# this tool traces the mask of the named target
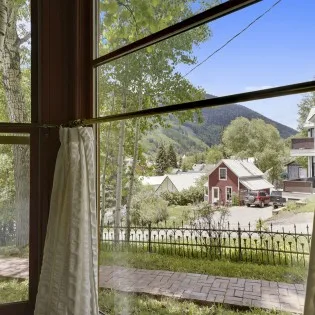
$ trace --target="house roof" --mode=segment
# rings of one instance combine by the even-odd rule
[[[147,185],[153,185],[151,186],[160,185],[162,183],[167,176],[165,175],[161,176],[149,176],[145,177],[145,176],[140,178],[142,184]]]
[[[179,192],[185,189],[189,189],[191,187],[196,185],[196,181],[202,176],[206,174],[202,173],[187,173],[185,174],[167,175]]]
[[[315,107],[311,108],[311,109],[303,126],[305,128],[310,128],[314,127],[313,117],[315,114]]]
[[[240,180],[240,184],[241,182],[247,189],[252,190],[257,190],[273,188],[274,186],[266,180],[262,178],[250,178],[248,179],[244,179]]]
[[[253,163],[247,161],[241,160],[224,159],[220,162],[223,162],[236,176],[241,177],[263,176],[263,172],[258,169]]]

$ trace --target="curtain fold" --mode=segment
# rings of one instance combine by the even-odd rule
[[[314,315],[315,313],[315,242],[313,242],[315,234],[315,217],[314,215],[313,222],[313,226],[312,239],[310,255],[309,264],[308,275],[306,289],[306,294],[304,310],[304,315]]]
[[[43,261],[35,309],[35,315],[98,315],[98,253],[95,181],[95,153],[93,129],[89,127],[77,127],[75,128],[60,128],[60,135],[61,145],[57,157],[50,206],[50,213],[48,222]]]

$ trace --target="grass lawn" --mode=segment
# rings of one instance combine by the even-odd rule
[[[100,251],[100,265],[114,265],[146,269],[168,270],[172,271],[198,273],[218,276],[235,277],[251,279],[258,279],[291,283],[305,283],[307,276],[307,268],[301,266],[265,265],[261,265],[252,263],[240,262],[232,262],[221,260],[216,260],[212,261],[207,259],[188,258],[180,257],[149,253],[144,253],[110,252]]]
[[[4,247],[0,247],[0,257],[15,257],[24,258],[28,258],[29,254],[29,247],[27,246],[23,248],[18,248],[15,246],[8,246]]]
[[[191,206],[170,206],[168,207],[169,217],[167,220],[167,224],[170,226],[173,226],[174,221],[175,222],[175,226],[181,226],[183,221],[184,225],[189,223],[189,219],[188,221],[186,217],[185,219],[185,212],[189,211],[192,212],[192,210],[193,206],[189,205]]]
[[[22,280],[12,279],[0,277],[0,304],[22,301],[28,300],[28,281],[26,280]]]
[[[297,203],[293,201],[289,201],[286,206],[284,210],[289,211],[294,213],[313,212],[314,212],[315,208],[315,197],[311,197],[306,200],[307,204],[305,205],[300,206],[296,204]]]
[[[180,315],[184,314],[199,315],[232,315],[241,314],[264,315],[269,315],[274,314],[283,315],[290,314],[283,312],[267,311],[258,309],[246,310],[248,311],[240,310],[235,310],[222,305],[201,306],[192,302],[184,301],[168,298],[156,298],[145,295],[125,294],[115,292],[111,290],[101,290],[99,293],[99,308],[106,314],[137,314],[145,315],[154,314],[173,315],[177,314]]]

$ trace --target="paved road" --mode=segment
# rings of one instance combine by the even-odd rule
[[[312,233],[313,227],[313,220],[314,214],[313,212],[301,213],[297,213],[283,212],[269,219],[266,223],[270,224],[271,222],[273,225],[273,229],[276,230],[282,230],[283,227],[286,232],[294,232],[296,226],[296,232],[299,233]]]
[[[256,223],[257,223],[259,219],[265,220],[271,217],[272,215],[272,207],[258,208],[260,207],[234,206],[230,208],[230,215],[228,218],[229,223],[231,228],[237,227],[238,223],[240,223],[241,227],[244,228],[248,228],[248,224],[250,223],[251,227],[256,227]]]
[[[277,215],[272,216],[272,206],[266,207],[265,208],[253,207],[239,206],[241,207],[230,207],[230,216],[228,219],[232,228],[237,227],[238,221],[242,228],[248,228],[248,223],[250,223],[251,227],[255,228],[258,220],[261,219],[265,221],[268,226],[272,222],[274,232],[277,230],[281,231],[284,229],[285,232],[295,232],[294,224],[296,227],[296,233],[311,233],[313,229],[313,213],[296,213],[296,214],[288,212]]]

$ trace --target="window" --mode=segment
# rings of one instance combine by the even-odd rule
[[[32,293],[31,286],[35,287],[33,282],[29,281],[30,266],[35,263],[30,256],[34,251],[34,245],[31,241],[31,236],[29,232],[31,228],[38,229],[36,221],[32,216],[31,203],[30,197],[33,189],[30,182],[31,174],[34,174],[30,157],[33,147],[31,147],[32,128],[24,123],[34,122],[32,109],[37,107],[36,101],[31,102],[31,75],[32,55],[31,51],[33,47],[31,40],[31,4],[29,0],[16,1],[6,1],[1,4],[1,11],[0,70],[1,74],[0,81],[0,288],[0,308],[10,314],[23,314],[10,304],[17,301],[16,307],[28,304]],[[36,1],[31,1],[34,6]],[[6,21],[3,16],[7,17]]]
[[[228,201],[232,200],[232,187],[226,187],[226,201]]]
[[[96,19],[98,24],[96,29],[95,58],[92,63],[95,69],[96,103],[96,115],[103,123],[98,126],[99,146],[100,236],[101,264],[105,264],[107,259],[117,264],[127,265],[129,256],[138,249],[151,251],[157,249],[153,244],[153,249],[146,243],[146,239],[153,240],[146,233],[148,225],[153,221],[160,224],[165,220],[167,225],[167,207],[154,193],[154,187],[160,185],[166,173],[177,169],[179,165],[184,173],[192,162],[187,162],[187,153],[193,145],[196,153],[202,146],[190,137],[186,141],[184,136],[192,134],[187,131],[189,125],[194,130],[201,111],[182,111],[203,106],[199,104],[210,104],[212,99],[215,106],[215,98],[207,95],[190,82],[189,73],[199,66],[193,52],[195,47],[204,44],[210,37],[210,24],[201,24],[192,29],[184,28],[180,34],[175,32],[171,36],[159,35],[159,31],[182,20],[177,11],[174,16],[165,9],[165,1],[161,1],[161,6],[157,9],[151,7],[156,7],[159,1],[145,2],[146,1],[123,2],[96,0],[98,9]],[[174,145],[178,152],[178,160],[172,165],[165,163],[166,152],[171,152],[169,142]],[[212,187],[212,200],[218,202],[225,193],[218,187]],[[159,26],[155,22],[155,12],[161,13],[160,9],[168,16]],[[209,130],[204,127],[203,138],[209,148],[213,145],[213,137],[208,137]],[[227,180],[227,168],[219,168],[219,180]],[[226,200],[232,199],[232,187],[226,187]],[[151,184],[146,178],[148,174],[156,176]],[[196,1],[189,2],[186,13],[194,6]],[[166,130],[165,125],[175,126],[173,131]],[[228,1],[224,5],[232,5],[237,1]],[[187,181],[181,180],[178,185],[182,187]],[[157,241],[165,236],[155,235]],[[195,77],[199,77],[199,71],[194,71]],[[224,81],[226,77],[221,76],[217,79]],[[247,52],[248,55],[257,56],[255,53]],[[187,118],[192,120],[188,123],[183,123]],[[218,130],[218,139],[222,136]],[[122,301],[118,308],[123,308]],[[204,162],[192,161],[196,164]],[[166,141],[173,136],[172,141]],[[174,104],[179,106],[167,107]],[[234,103],[238,101],[232,97]]]
[[[222,180],[227,180],[227,168],[219,168],[219,179]]]

